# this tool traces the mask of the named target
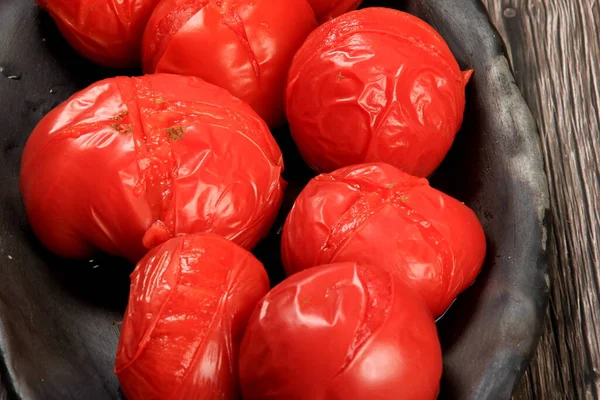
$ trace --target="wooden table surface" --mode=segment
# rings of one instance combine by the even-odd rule
[[[496,26],[505,40],[517,81],[537,121],[540,131],[550,189],[552,214],[554,220],[551,274],[553,287],[545,330],[535,357],[515,396],[517,400],[588,399],[600,399],[600,275],[599,271],[600,243],[600,111],[600,2],[596,0],[483,0]]]

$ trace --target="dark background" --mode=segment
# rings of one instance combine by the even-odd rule
[[[553,284],[545,331],[536,355],[515,397],[520,400],[600,399],[600,209],[600,3],[596,0],[484,0],[493,21],[506,41],[517,82],[527,101],[539,126],[550,185],[551,205],[554,228],[552,233],[550,274]]]

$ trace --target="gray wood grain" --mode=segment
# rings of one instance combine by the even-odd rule
[[[505,40],[517,81],[537,121],[540,131],[550,187],[552,213],[554,221],[552,262],[551,267],[553,288],[545,331],[536,355],[515,396],[518,400],[597,399],[600,395],[600,275],[599,269],[600,249],[600,115],[598,107],[600,103],[600,3],[596,0],[482,0],[489,10],[492,20]]]

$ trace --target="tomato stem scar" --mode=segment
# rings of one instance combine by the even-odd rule
[[[133,126],[130,124],[124,125],[126,124],[120,124],[114,123],[110,125],[112,129],[113,129],[120,133],[121,134],[128,134],[132,133],[133,129]]]
[[[172,140],[175,141],[182,139],[184,135],[185,131],[185,127],[181,126],[174,126],[166,129],[168,137]]]
[[[111,119],[116,120],[120,120],[122,119],[130,113],[126,110],[118,114],[114,117]]]

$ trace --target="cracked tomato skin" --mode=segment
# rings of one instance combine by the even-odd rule
[[[308,0],[308,2],[312,7],[319,22],[322,23],[339,16],[349,11],[354,10],[362,3],[362,0]]]
[[[284,92],[287,73],[294,55],[308,35],[317,25],[314,14],[305,0],[164,0],[157,7],[151,17],[144,34],[143,47],[143,66],[146,73],[160,72],[196,76],[225,89],[246,102],[273,128],[284,123]]]
[[[265,124],[251,108],[222,89],[196,78],[171,75],[148,75],[134,78],[117,77],[98,82],[76,94],[45,116],[32,133],[25,147],[22,160],[20,187],[31,226],[43,244],[53,252],[67,258],[87,258],[99,250],[136,262],[151,248],[174,236],[189,233],[212,233],[221,235],[249,249],[267,234],[281,204],[285,182],[281,178],[283,165],[281,152]]]
[[[483,264],[486,248],[485,236],[479,220],[470,208],[453,198],[430,187],[426,179],[413,177],[388,164],[372,163],[348,167],[315,177],[299,195],[284,225],[282,240],[282,258],[286,273],[290,275],[307,268],[323,264],[349,261],[380,266],[408,281],[424,299],[435,317],[442,315],[458,295],[473,283]]]
[[[95,63],[105,67],[118,68],[126,68],[140,65],[141,59],[141,44],[144,30],[147,22],[152,12],[159,0],[36,0],[37,4],[49,13],[56,23],[61,33],[73,48],[82,55]]]
[[[426,177],[434,171],[446,155],[462,122],[465,103],[465,86],[472,72],[462,72],[447,45],[434,29],[418,18],[396,10],[381,8],[367,8],[347,13],[324,24],[311,34],[295,56],[290,70],[286,94],[286,110],[293,137],[305,161],[318,172],[330,172],[338,168],[361,163],[378,161],[390,163],[412,175]]]
[[[285,280],[260,301],[249,320],[241,346],[239,368],[242,392],[244,400],[434,400],[438,394],[442,368],[442,357],[435,324],[430,312],[420,298],[402,280],[382,269],[348,262],[312,268],[301,272]]]
[[[210,400],[238,400],[239,394],[237,371],[239,348],[246,324],[256,304],[269,291],[269,281],[263,266],[250,252],[217,235],[188,235],[172,239],[149,252],[139,263],[131,276],[131,287],[129,301],[121,330],[115,369],[124,392],[129,400],[197,399]]]

